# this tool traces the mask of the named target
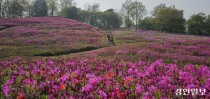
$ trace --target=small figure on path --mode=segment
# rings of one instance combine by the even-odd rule
[[[109,46],[115,46],[115,43],[114,42],[112,33],[111,32],[107,34],[107,36],[109,43],[108,42]]]

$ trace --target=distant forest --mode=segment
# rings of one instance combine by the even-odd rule
[[[177,33],[200,35],[210,36],[210,15],[207,15],[202,12],[192,15],[188,20],[184,19],[183,14],[184,11],[176,8],[175,6],[168,6],[165,4],[160,4],[156,6],[152,12],[148,12],[142,2],[138,1],[127,0],[122,4],[122,8],[116,12],[114,9],[108,9],[103,12],[99,10],[100,6],[98,3],[86,4],[84,10],[76,7],[76,3],[72,0],[0,0],[0,18],[19,18],[32,17],[55,16],[60,16],[79,21],[83,22],[102,29],[118,28],[123,27],[128,27],[126,28],[135,27],[136,29],[151,30],[162,31],[166,32]],[[146,16],[148,13],[152,13],[150,17]]]

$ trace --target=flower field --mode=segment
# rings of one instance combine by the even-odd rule
[[[50,99],[90,99],[94,98],[105,99],[123,99],[127,98],[156,99],[165,99],[176,98],[180,99],[184,98],[189,99],[210,99],[210,92],[210,37],[187,35],[182,35],[149,31],[119,30],[113,31],[114,39],[117,46],[105,47],[108,42],[104,39],[103,30],[99,33],[93,31],[101,31],[94,28],[84,28],[89,25],[82,24],[82,26],[76,25],[70,26],[68,21],[65,26],[61,26],[66,22],[59,23],[48,20],[36,19],[36,20],[28,18],[26,22],[22,20],[19,21],[15,20],[3,24],[9,24],[9,26],[14,26],[21,27],[14,32],[6,32],[16,28],[13,27],[0,31],[0,35],[7,34],[0,39],[9,38],[15,40],[20,40],[20,46],[13,43],[16,42],[10,42],[11,46],[24,47],[21,44],[36,45],[45,49],[47,44],[39,45],[39,43],[27,43],[31,36],[32,37],[42,35],[48,36],[52,39],[61,37],[75,38],[73,37],[80,39],[91,45],[104,47],[102,48],[91,51],[77,53],[51,57],[19,56],[11,57],[0,60],[0,83],[1,87],[0,92],[1,99],[8,98],[12,98],[23,99],[27,98]],[[69,33],[70,36],[66,36],[68,33],[65,32],[64,36],[60,34],[54,34],[48,31],[59,31],[59,33],[64,33],[66,27],[73,31],[78,31],[73,36],[73,32]],[[64,43],[60,43],[56,42],[54,46],[58,49],[61,45],[68,46]],[[94,41],[87,42],[86,36],[90,37]],[[78,45],[82,43],[73,40],[71,43]],[[29,26],[28,21],[36,23],[35,25]],[[27,37],[22,37],[25,31],[27,31]],[[49,39],[45,39],[45,43],[49,41]],[[69,28],[77,27],[77,29],[71,29]],[[56,20],[62,20],[60,17]],[[2,45],[0,50],[4,49]],[[15,33],[10,35],[7,33]],[[27,42],[23,40],[27,38]],[[52,46],[51,50],[55,50]],[[7,42],[0,42],[1,43],[9,43]],[[37,39],[31,39],[33,41]],[[47,26],[43,24],[48,24]]]
[[[107,42],[103,31],[100,30],[89,25],[73,20],[60,17],[36,17],[34,18],[12,18],[8,19],[0,20],[0,58],[4,58],[12,56],[32,56],[37,54],[48,53],[64,52],[70,50],[75,49],[79,49],[89,47],[94,47],[98,48],[102,47],[107,46]]]
[[[157,98],[177,98],[182,97],[175,94],[176,90],[180,88],[206,88],[205,96],[191,95],[185,97],[192,98],[206,98],[210,97],[208,92],[210,88],[210,69],[205,65],[185,65],[184,67],[180,67],[175,64],[165,64],[162,60],[158,60],[148,65],[145,61],[131,62],[120,61],[116,59],[113,60],[109,59],[100,59],[89,57],[91,58],[58,59],[32,60],[28,60],[20,58],[0,62],[1,68],[1,81],[2,89],[1,93],[4,97],[19,98],[35,98],[33,97],[42,98],[50,98],[48,99],[57,98],[100,98],[104,99],[109,98],[118,98],[120,99],[128,97],[133,98],[141,97],[145,99]]]

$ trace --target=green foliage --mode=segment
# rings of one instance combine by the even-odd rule
[[[154,25],[153,21],[154,23],[154,19],[150,17],[146,17],[142,20],[139,20],[139,22],[138,27],[144,30],[150,30],[154,29],[153,25]]]
[[[121,8],[123,16],[124,16],[124,22],[127,28],[128,26],[128,28],[131,27],[132,23],[130,20],[132,20],[130,18],[132,10],[133,10],[132,5],[132,1],[131,0],[127,0],[122,4],[122,8]]]
[[[48,13],[52,16],[54,16],[56,11],[58,10],[58,4],[57,0],[47,0],[48,8],[50,12]]]
[[[188,21],[187,22],[188,33],[190,34],[199,35],[209,35],[208,33],[210,32],[209,29],[210,24],[210,20],[209,16],[207,16],[203,13],[200,13],[192,15]]]
[[[136,30],[138,28],[138,24],[139,20],[143,18],[147,13],[147,11],[145,7],[142,3],[143,2],[134,1],[134,3],[133,1],[131,5],[133,9],[131,12],[131,16],[135,24]]]
[[[134,26],[134,23],[130,20],[132,19],[125,18],[124,22],[126,27],[130,27]]]
[[[84,22],[93,26],[98,27],[103,29],[114,28],[119,28],[121,26],[122,22],[122,17],[120,16],[115,12],[114,11],[113,9],[108,9],[107,11],[101,12],[89,11],[81,10],[78,12],[79,20],[80,21]]]
[[[38,17],[47,16],[48,14],[48,8],[47,4],[45,0],[35,0],[34,5],[33,4],[34,8],[35,15],[33,16]]]
[[[165,4],[161,4],[154,8],[154,9],[151,14],[154,16],[150,17],[147,17],[142,20],[140,20],[138,26],[142,29],[148,30],[150,29],[154,30],[170,32],[177,33],[184,33],[185,31],[185,19],[183,17],[183,11],[181,10],[176,9],[175,6],[170,7],[166,7],[166,5]]]
[[[9,7],[11,3],[9,0],[4,0],[6,1],[2,1],[2,9],[1,13],[2,11],[2,16],[3,18],[8,17],[10,17],[9,8]]]
[[[155,99],[161,99],[161,95],[162,95],[160,90],[156,91],[155,92]]]
[[[14,0],[12,1],[11,2],[11,3],[9,7],[9,12],[12,18],[13,17],[22,17],[23,13],[23,7],[20,1],[19,3],[18,0]]]
[[[34,54],[33,56],[56,56],[68,54],[80,52],[89,51],[93,50],[98,49],[98,47],[92,46],[87,46],[87,47],[79,49],[73,49],[65,51],[64,51],[50,52],[38,54]]]
[[[60,9],[61,11],[59,13],[60,16],[66,16],[67,18],[68,14],[69,13],[67,13],[69,9],[70,8],[76,5],[74,4],[73,0],[59,0],[60,2]]]
[[[86,2],[85,6],[85,10],[91,12],[98,12],[99,10],[100,4],[99,3],[87,4]]]
[[[158,11],[156,12],[154,17],[155,19],[155,25],[156,23],[155,29],[158,30],[162,31],[173,32],[184,33],[185,31],[185,19],[183,17],[183,11],[181,10],[175,9],[175,7],[165,7],[167,8],[162,8]]]
[[[67,8],[65,11],[66,16],[71,19],[77,20],[78,18],[78,10],[74,5],[73,7]]]
[[[115,13],[113,9],[108,9],[107,11],[103,12],[102,17],[102,18],[104,21],[104,26],[102,27],[109,28],[119,28],[121,24],[120,25],[122,18],[119,17],[121,16],[119,16]]]
[[[2,8],[3,0],[0,0],[0,18],[2,18]]]
[[[162,3],[160,4],[154,8],[152,12],[151,11],[152,16],[156,16],[159,11],[166,8],[166,4],[164,3],[163,5]]]
[[[207,35],[209,35],[210,37],[210,15],[208,15],[206,21],[206,27]]]

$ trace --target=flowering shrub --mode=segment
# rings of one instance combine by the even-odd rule
[[[0,48],[2,48],[1,52],[0,57],[1,58],[20,55],[21,56],[32,56],[35,54],[50,53],[66,51],[74,49],[78,49],[85,48],[89,46],[103,47],[108,45],[104,33],[100,30],[87,24],[73,20],[60,17],[36,17],[32,18],[18,18],[0,19],[0,26],[4,27],[0,30]]]
[[[210,68],[204,65],[185,65],[184,67],[180,67],[175,64],[165,64],[160,59],[148,65],[145,61],[134,62],[126,62],[122,60],[119,63],[113,60],[109,60],[92,58],[83,58],[65,59],[59,60],[55,59],[37,60],[32,61],[19,58],[20,59],[6,60],[0,62],[1,68],[1,86],[3,96],[9,98],[16,98],[20,97],[29,98],[36,98],[40,97],[57,98],[104,98],[102,99],[111,98],[127,98],[125,97],[135,98],[139,97],[144,98],[173,98],[184,97],[182,96],[176,96],[175,91],[179,88],[204,88],[207,90],[204,96],[194,96],[190,95],[185,97],[192,98],[204,97],[208,98],[210,97],[209,93],[210,87]]]
[[[121,99],[128,98],[158,99],[179,98],[210,98],[209,89],[210,91],[210,45],[210,37],[205,37],[191,36],[160,33],[152,31],[126,31],[125,33],[121,31],[117,31],[112,35],[114,35],[117,46],[103,48],[91,51],[73,54],[50,58],[30,57],[23,58],[17,57],[0,60],[0,94],[1,98],[15,98],[19,99],[32,98],[47,98],[51,99],[56,98],[100,98],[105,99],[110,98],[114,99],[117,98]],[[39,18],[35,18],[0,20],[0,24],[4,25],[4,29],[0,31],[0,58],[5,53],[16,56],[16,53],[26,55],[34,55],[42,53],[56,54],[56,51],[64,54],[72,49],[81,49],[89,46],[104,47],[106,42],[103,32],[86,24],[63,18],[53,17]],[[202,89],[206,93],[198,94],[180,95],[181,92],[177,93],[177,91],[184,89]]]

